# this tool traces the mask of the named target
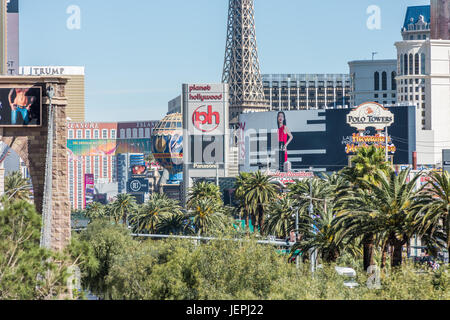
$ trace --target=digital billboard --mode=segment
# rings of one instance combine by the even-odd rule
[[[41,126],[42,120],[42,88],[38,87],[10,87],[6,88],[0,88],[0,127],[11,127],[34,126]]]
[[[264,112],[241,114],[239,120],[239,131],[240,168],[244,171],[252,171],[269,166],[271,170],[284,171],[285,163],[289,163],[292,170],[304,170],[312,167],[326,171],[336,171],[348,165],[350,157],[362,146],[371,145],[384,149],[386,138],[383,131],[375,130],[375,125],[357,129],[348,123],[348,116],[357,109],[327,109],[325,110],[309,110]],[[412,164],[412,152],[416,151],[415,130],[415,110],[413,106],[387,108],[395,120],[388,128],[388,151],[393,160],[394,164]]]
[[[130,153],[140,153],[147,154],[151,152],[151,139],[71,139],[67,141],[67,147],[72,156],[99,156],[114,155]]]

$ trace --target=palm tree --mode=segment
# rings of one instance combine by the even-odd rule
[[[223,207],[219,204],[213,200],[209,198],[202,198],[195,203],[195,207],[191,209],[190,213],[190,217],[192,220],[192,225],[196,231],[199,236],[201,235],[210,234],[212,231],[224,229],[224,225],[225,217],[222,211]]]
[[[91,220],[104,217],[106,213],[105,206],[98,202],[92,202],[86,209],[86,217],[90,219]]]
[[[265,234],[273,235],[280,238],[285,238],[289,236],[290,232],[295,229],[295,219],[293,216],[293,210],[295,210],[297,203],[293,200],[288,197],[283,197],[280,199],[270,204],[267,210],[268,216],[263,228]]]
[[[351,160],[352,166],[344,168],[340,173],[340,174],[355,185],[355,187],[360,187],[360,181],[368,181],[374,184],[377,183],[378,176],[380,171],[382,172],[389,173],[391,169],[390,163],[386,161],[384,150],[373,146],[360,148]]]
[[[291,250],[292,253],[299,249],[303,252],[307,252],[312,249],[315,249],[324,262],[335,262],[343,250],[352,245],[350,242],[345,242],[342,232],[339,228],[336,228],[336,212],[332,205],[329,205],[325,207],[315,211],[315,215],[312,219],[309,215],[304,215],[304,235],[305,233],[304,240],[296,243]],[[310,223],[306,223],[309,219]]]
[[[10,198],[16,200],[28,200],[30,196],[30,190],[31,186],[29,180],[22,177],[21,171],[15,171],[8,175],[5,179],[5,194]]]
[[[212,183],[204,181],[194,183],[194,186],[189,190],[187,206],[188,209],[194,207],[196,202],[200,199],[209,198],[215,201],[219,204],[223,204],[222,195],[220,191],[220,187]]]
[[[374,185],[378,184],[379,174],[382,173],[389,174],[392,169],[390,165],[386,160],[384,151],[374,146],[359,148],[351,161],[352,165],[351,167],[347,167],[340,171],[339,175],[343,177],[348,183],[342,183],[335,191],[336,196],[335,199],[347,198],[345,194],[364,187],[365,183],[368,182]],[[366,270],[369,266],[374,264],[374,243],[376,239],[374,234],[370,232],[366,232],[362,238],[364,258],[364,270]]]
[[[131,213],[135,212],[137,210],[138,206],[135,197],[129,194],[119,194],[114,202],[113,202],[111,207],[115,222],[118,223],[121,221],[125,224],[127,224],[127,216]]]
[[[244,181],[239,190],[238,194],[252,220],[255,230],[258,226],[262,227],[264,224],[264,216],[266,208],[269,204],[275,200],[279,190],[276,184],[274,184],[271,177],[262,173],[260,170],[256,172],[244,177]]]
[[[431,179],[420,193],[420,202],[422,206],[418,212],[416,218],[419,224],[420,233],[423,237],[427,231],[431,232],[431,238],[433,234],[442,229],[445,239],[445,244],[446,248],[450,253],[450,175],[446,170],[441,174],[435,172],[431,174]]]
[[[239,212],[239,216],[244,216],[246,221],[246,228],[250,227],[249,226],[249,222],[250,214],[249,209],[247,204],[244,200],[245,196],[244,192],[247,187],[246,186],[251,177],[251,173],[245,172],[240,172],[237,178],[236,177],[235,188],[235,196],[239,203],[237,211]]]
[[[189,217],[190,216],[183,213],[179,214],[173,213],[161,216],[160,222],[156,225],[156,229],[158,233],[163,234],[173,234],[177,235],[181,234],[188,235],[195,234]]]
[[[369,234],[374,240],[376,234],[383,235],[381,242],[388,243],[393,247],[392,259],[391,263],[393,267],[402,265],[402,248],[417,230],[413,217],[418,207],[416,182],[420,175],[416,175],[408,182],[410,170],[401,171],[398,175],[393,171],[387,176],[381,169],[377,174],[379,178],[377,184],[373,184],[370,180],[361,181],[361,185],[363,189],[358,190],[352,194],[349,194],[341,200],[341,227],[346,235],[353,236],[361,236],[365,237]]]
[[[135,231],[136,232],[144,232],[157,233],[158,229],[158,225],[162,222],[163,218],[171,215],[182,216],[180,205],[174,200],[168,198],[165,194],[153,193],[150,198],[140,209],[136,214],[132,215],[130,219],[130,223]]]

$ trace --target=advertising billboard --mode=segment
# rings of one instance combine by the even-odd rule
[[[129,156],[131,157],[130,158],[131,175],[133,178],[140,177],[145,177],[147,172],[147,169],[144,158],[144,154],[133,154]]]
[[[0,88],[0,127],[11,127],[34,126],[41,126],[42,120],[42,88],[38,87],[6,87]]]
[[[146,154],[151,153],[151,139],[72,139],[67,141],[67,147],[72,156],[99,156],[114,155],[130,153],[142,153]]]
[[[223,84],[185,84],[183,87],[183,103],[185,110],[183,114],[183,126],[189,136],[186,141],[190,145],[183,150],[188,150],[185,160],[189,165],[193,165],[221,163],[225,162],[224,152],[225,144],[225,131],[227,127],[227,97],[228,93],[227,86]]]
[[[84,208],[88,207],[89,205],[90,204],[94,202],[94,196],[95,192],[94,185],[94,175],[92,174],[85,174],[84,181],[85,181],[84,185],[85,201]]]
[[[285,164],[289,163],[292,170],[304,170],[312,167],[326,171],[336,171],[348,165],[350,156],[356,152],[358,148],[369,145],[373,145],[384,149],[386,138],[383,132],[375,130],[375,124],[357,128],[350,126],[355,123],[348,123],[348,116],[358,109],[328,109],[324,110],[305,110],[276,112],[264,112],[241,114],[239,119],[240,133],[239,131],[240,168],[244,171],[252,171],[268,167],[272,170],[284,172]],[[387,108],[396,120],[389,126],[388,137],[388,154],[393,157],[394,164],[412,164],[412,152],[416,151],[415,130],[415,111],[413,106]]]
[[[183,148],[184,152],[183,157],[184,196],[186,196],[188,190],[193,184],[193,179],[197,178],[217,176],[218,177],[226,177],[228,153],[228,85],[221,83],[219,84],[183,84],[183,128],[184,132],[183,143]]]

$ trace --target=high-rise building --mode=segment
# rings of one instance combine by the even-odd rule
[[[431,33],[431,39],[442,40],[450,40],[450,0],[431,0],[431,26],[432,24]]]
[[[183,109],[182,104],[182,98],[180,94],[179,96],[173,99],[168,102],[168,110],[167,114],[181,113]]]
[[[68,102],[66,110],[68,120],[74,122],[81,122],[85,121],[85,68],[78,66],[21,66],[18,74],[28,76],[61,76],[68,79],[65,89],[65,92]]]
[[[229,0],[229,4],[227,34],[225,55],[222,82],[229,84],[229,100],[230,106],[229,111],[230,115],[229,118],[231,124],[237,123],[238,115],[245,111],[265,111],[270,109],[267,101],[265,101],[258,57],[258,52],[256,38],[254,14],[254,0]]]
[[[17,75],[19,67],[19,0],[8,0],[7,3],[7,61],[7,68],[6,73],[9,75]]]
[[[344,107],[348,107],[350,103],[350,77],[346,74],[262,74],[265,98],[269,103],[272,110],[292,110],[315,109],[320,109]]]
[[[396,80],[397,72],[397,59],[392,59],[390,60],[361,60],[349,62],[349,65],[351,81],[350,104],[352,106],[357,106],[369,101],[376,102],[385,105],[392,105],[397,103],[397,84]]]
[[[395,43],[398,55],[397,80],[397,99],[399,103],[409,103],[416,106],[417,154],[418,164],[427,165],[439,165],[442,161],[442,149],[450,149],[450,131],[449,127],[450,107],[450,40],[438,40],[430,39],[430,32],[433,28],[433,20],[430,26],[430,13],[437,9],[433,7],[436,2],[432,1],[432,8],[425,6],[408,7],[404,24],[402,29],[403,41]]]

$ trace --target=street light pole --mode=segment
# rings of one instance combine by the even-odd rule
[[[310,201],[309,212],[312,220],[313,218],[314,220],[314,216],[313,214],[314,210],[313,201],[312,203],[313,198],[312,193],[312,181],[310,178],[309,182],[310,190]],[[311,272],[314,273],[315,269],[316,252],[315,248],[312,248],[310,251],[311,268]],[[311,172],[313,171],[313,167],[308,168]],[[313,230],[314,233],[314,223],[312,224]]]

